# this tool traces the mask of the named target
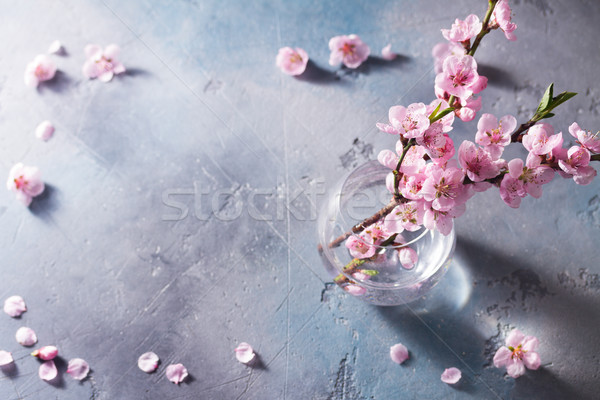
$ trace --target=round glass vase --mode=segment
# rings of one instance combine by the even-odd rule
[[[454,229],[447,235],[423,228],[415,232],[403,231],[396,239],[394,245],[384,246],[375,246],[375,255],[365,259],[354,259],[345,245],[346,237],[353,227],[374,215],[390,203],[392,196],[386,187],[386,178],[390,173],[390,169],[383,166],[378,161],[371,161],[352,171],[334,187],[330,191],[318,217],[319,250],[326,269],[337,284],[349,293],[369,303],[385,306],[407,304],[424,296],[437,284],[447,271],[451,263],[456,241]],[[406,262],[407,253],[412,261],[417,259],[413,266]]]

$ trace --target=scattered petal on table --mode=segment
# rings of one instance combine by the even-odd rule
[[[4,305],[4,312],[12,317],[18,317],[24,312],[28,310],[23,299],[21,296],[16,295],[10,297],[5,300]]]
[[[80,358],[71,359],[68,363],[68,367],[66,372],[71,375],[73,379],[80,380],[86,378],[89,372],[89,364],[84,360]]]
[[[0,366],[2,366],[10,364],[14,361],[11,353],[7,351],[1,350],[0,351]]]
[[[184,381],[188,375],[187,369],[181,364],[172,364],[167,367],[165,373],[167,378],[173,383],[178,384]]]
[[[396,56],[398,55],[391,51],[391,44],[387,44],[381,51],[382,57],[383,58],[386,60],[392,60],[396,58]]]
[[[154,372],[158,367],[159,357],[155,353],[151,352],[147,352],[143,354],[138,358],[138,367],[143,371],[148,373]]]
[[[55,130],[54,126],[51,122],[46,120],[47,121],[44,121],[38,125],[35,131],[35,136],[39,139],[46,141],[49,140],[52,136]]]
[[[390,352],[390,356],[392,360],[393,361],[399,364],[401,364],[409,358],[409,354],[407,348],[402,344],[399,343],[392,346],[391,345]]]
[[[250,362],[254,359],[255,355],[255,354],[252,347],[247,343],[243,342],[238,345],[238,346],[235,350],[237,360],[242,363],[246,364]]]
[[[33,346],[38,340],[35,332],[30,328],[26,327],[22,327],[17,330],[15,337],[18,343],[24,346]]]
[[[64,49],[62,43],[58,40],[54,40],[50,45],[48,49],[48,53],[51,54],[59,54],[63,53]]]
[[[441,376],[442,383],[443,382],[449,384],[455,384],[461,379],[462,375],[461,371],[454,367],[452,367],[450,368],[445,369]]]
[[[58,354],[58,349],[54,346],[43,346],[42,348],[38,349],[31,353],[32,356],[37,357],[41,359],[46,361],[53,360]]]
[[[39,377],[44,380],[49,381],[53,380],[57,376],[58,372],[55,364],[53,360],[49,360],[40,365],[38,373],[39,373]]]

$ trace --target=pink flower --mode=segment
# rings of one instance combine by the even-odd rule
[[[42,348],[38,349],[31,353],[32,356],[40,358],[42,360],[46,361],[53,360],[58,354],[58,349],[54,346],[43,346]]]
[[[408,359],[409,359],[409,354],[407,349],[403,344],[399,343],[390,347],[390,357],[392,361],[398,364],[402,364],[404,362]]]
[[[384,226],[389,232],[398,233],[402,232],[405,228],[408,231],[415,231],[421,228],[424,211],[422,206],[415,201],[411,201],[399,205],[394,208],[391,213],[386,216],[384,220]]]
[[[40,378],[46,381],[50,381],[56,378],[58,373],[57,369],[53,360],[50,360],[45,362],[40,365],[38,373]]]
[[[449,132],[453,129],[452,125],[454,124],[455,117],[454,113],[449,113],[434,123],[433,125],[438,124],[442,124],[442,130],[445,134]],[[430,115],[438,106],[440,106],[439,110],[442,111],[449,107],[447,101],[441,98],[437,98],[432,101],[426,108],[426,115]]]
[[[26,327],[22,327],[17,330],[15,335],[17,342],[23,346],[27,347],[32,346],[38,341],[36,333],[30,328]]]
[[[363,287],[356,284],[348,284],[343,287],[345,291],[354,296],[359,296],[364,295],[365,291],[366,293],[366,288]]]
[[[172,364],[166,367],[165,375],[169,380],[175,384],[178,384],[182,382],[186,379],[188,375],[188,370],[182,365],[184,364]]]
[[[471,14],[466,17],[464,21],[456,19],[450,30],[446,29],[441,29],[444,38],[451,42],[462,42],[467,41],[476,36],[481,32],[482,27],[482,23],[479,19],[477,15]]]
[[[447,135],[444,135],[443,126],[438,120],[434,124],[430,125],[430,127],[424,132],[422,136],[416,138],[416,142],[427,150],[427,152],[433,159],[437,154],[437,149],[441,149],[445,147],[446,139]]]
[[[541,363],[539,355],[536,351],[538,346],[538,339],[533,336],[526,336],[517,329],[514,329],[509,335],[506,341],[506,346],[500,347],[493,358],[494,366],[498,368],[502,367],[506,367],[508,375],[516,379],[525,373],[525,367],[532,370],[537,370]]]
[[[481,110],[481,97],[470,96],[469,98],[465,99],[459,98],[458,108],[455,112],[456,114],[462,121],[467,122],[472,121],[475,117],[477,111]],[[457,105],[455,102],[455,108]]]
[[[300,75],[305,71],[309,58],[305,50],[298,48],[293,49],[290,47],[284,47],[280,49],[276,58],[276,65],[286,74],[294,76]]]
[[[450,56],[461,56],[466,54],[466,49],[461,45],[457,43],[453,42],[442,42],[435,45],[432,50],[432,55],[434,59],[434,70],[436,74],[442,73],[443,67],[443,63],[446,58]]]
[[[464,174],[460,169],[453,167],[448,167],[445,169],[431,163],[426,172],[427,177],[421,190],[424,199],[430,202],[433,209],[440,211],[448,211],[457,205],[465,203],[467,199],[466,195],[466,191],[463,184]]]
[[[66,372],[71,375],[72,378],[78,380],[82,380],[86,378],[90,370],[89,365],[86,361],[80,358],[71,359],[68,363],[68,367]]]
[[[409,247],[403,247],[398,250],[398,257],[401,264],[405,269],[413,269],[416,264],[417,264],[418,260],[418,254],[413,248]]]
[[[453,225],[453,219],[462,215],[466,210],[466,206],[464,203],[456,205],[447,211],[440,211],[430,207],[426,208],[423,220],[423,224],[427,229],[440,231],[439,232],[444,235],[448,235],[452,231]]]
[[[469,55],[463,55],[461,56],[450,56],[445,59],[443,65],[443,71],[436,76],[435,81],[435,85],[444,91],[461,99],[466,99],[475,93],[476,91],[481,90],[482,82],[480,82],[480,77],[477,72],[477,64],[474,58]]]
[[[349,68],[354,69],[360,66],[368,57],[370,53],[369,47],[364,43],[362,41],[358,35],[353,34],[346,36],[347,35],[336,36],[330,39],[329,43],[329,47],[331,51],[329,62],[330,66],[336,66],[342,63]]]
[[[458,158],[461,165],[466,172],[469,179],[474,182],[479,182],[493,178],[499,175],[501,168],[505,166],[505,161],[501,159],[495,161],[485,149],[478,147],[473,143],[465,140],[461,145],[458,152]]]
[[[433,163],[440,165],[445,163],[454,156],[455,152],[454,142],[452,140],[447,134],[444,134],[445,139],[445,143],[443,147],[438,148],[431,150],[430,148],[428,152],[433,159]]]
[[[246,364],[254,360],[255,356],[256,356],[251,345],[247,343],[243,342],[238,345],[234,351],[235,351],[237,360],[242,363]]]
[[[511,143],[511,134],[516,129],[517,123],[516,118],[510,115],[507,115],[501,118],[499,123],[494,115],[485,113],[480,116],[477,127],[477,131],[475,139],[478,144],[485,147],[492,157],[493,159],[497,159],[502,155],[504,148]]]
[[[3,366],[8,365],[14,362],[12,355],[10,352],[2,350],[0,350],[0,366]]]
[[[397,56],[397,54],[391,51],[391,44],[388,44],[381,50],[382,58],[386,60],[394,60]]]
[[[36,167],[26,166],[22,163],[17,163],[11,168],[7,182],[7,189],[16,193],[16,198],[26,206],[29,206],[33,197],[37,196],[43,192],[45,186],[41,178],[40,170]],[[6,302],[5,304],[5,312],[6,310]]]
[[[33,61],[28,64],[25,71],[24,80],[26,85],[30,87],[37,87],[40,82],[51,80],[55,76],[57,69],[56,65],[50,57],[42,54],[35,57]]]
[[[51,122],[49,121],[42,121],[37,127],[35,131],[35,136],[39,139],[46,141],[50,139],[54,133],[55,129]]]
[[[345,244],[349,251],[352,257],[360,259],[372,257],[375,253],[376,249],[373,243],[373,238],[369,235],[352,235],[346,240]]]
[[[582,130],[576,122],[575,122],[569,126],[569,131],[572,136],[576,138],[578,143],[584,148],[594,153],[600,153],[600,131],[594,134],[590,131]]]
[[[500,0],[496,5],[492,13],[490,20],[490,28],[494,29],[499,27],[504,33],[506,38],[511,41],[516,41],[516,36],[513,32],[517,29],[517,25],[511,22],[511,10],[507,0]]]
[[[553,148],[562,143],[562,133],[554,134],[554,128],[549,124],[545,123],[541,123],[535,125],[528,130],[527,134],[524,135],[522,139],[523,146],[531,153],[539,156],[545,155],[551,152]]]
[[[114,75],[125,72],[126,70],[122,63],[118,61],[117,57],[118,57],[120,50],[118,46],[114,44],[108,46],[103,50],[99,45],[88,44],[84,49],[87,59],[83,66],[83,75],[91,79],[96,78],[103,82],[108,82],[112,79]]]
[[[507,205],[513,208],[518,208],[522,198],[529,194],[535,198],[539,198],[542,194],[542,185],[552,181],[554,174],[554,170],[548,166],[544,165],[540,165],[539,157],[528,157],[525,167],[521,159],[513,159],[508,164],[508,172],[504,177],[500,186],[500,195]]]
[[[147,373],[151,373],[155,371],[158,367],[159,357],[155,353],[151,352],[147,352],[143,354],[138,358],[138,368]]]
[[[573,176],[574,181],[578,184],[583,185],[589,184],[597,174],[596,170],[593,167],[589,166],[590,158],[590,154],[588,150],[582,147],[574,146],[568,150],[566,160],[558,160],[558,163],[561,170]]]
[[[399,159],[398,155],[390,150],[386,149],[384,149],[379,153],[377,158],[380,163],[381,164],[391,169],[395,169],[399,160]]]
[[[6,299],[4,303],[4,312],[12,317],[18,317],[24,312],[28,310],[22,297],[17,295],[13,295]]]
[[[455,384],[461,379],[462,375],[461,371],[458,368],[452,367],[450,368],[445,369],[441,376],[442,383],[443,382],[449,384]]]
[[[407,138],[414,138],[421,137],[430,124],[425,104],[421,103],[413,103],[407,107],[401,106],[394,106],[389,109],[389,117],[390,125],[382,124],[377,124],[378,129],[388,133],[401,135]]]

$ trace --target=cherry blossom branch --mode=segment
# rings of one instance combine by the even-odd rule
[[[397,238],[397,234],[393,234],[379,245],[380,247],[376,253],[376,254],[371,257],[360,259],[356,258],[352,259],[349,263],[344,266],[343,272],[350,275],[357,271],[357,267],[359,267],[367,262],[376,260],[379,255],[383,250],[383,248],[390,245],[394,243],[395,239]],[[350,280],[342,273],[335,277],[333,282],[340,283],[349,282]]]
[[[415,140],[411,139],[407,143],[403,148],[403,150],[396,167],[393,172],[394,176],[394,200],[399,203],[403,197],[398,190],[399,182],[402,175],[400,171],[401,166],[404,159],[406,155],[410,148],[416,144]]]
[[[489,22],[492,15],[494,9],[498,0],[488,0],[488,9],[482,23],[482,29],[480,33],[476,37],[472,45],[467,54],[471,56],[474,55],[480,43],[484,36],[488,34],[491,30],[489,27]]]
[[[590,160],[593,161],[600,161],[600,154],[595,154],[591,156]]]

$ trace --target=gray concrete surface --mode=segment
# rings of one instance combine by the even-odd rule
[[[545,187],[542,199],[526,199],[517,211],[505,206],[495,189],[475,197],[458,223],[456,261],[428,312],[373,307],[351,298],[331,284],[316,251],[315,210],[325,198],[322,191],[346,172],[393,144],[393,138],[376,131],[375,122],[386,120],[389,106],[433,99],[431,47],[443,39],[438,30],[471,13],[484,14],[483,1],[307,1],[0,1],[0,171],[3,177],[18,160],[41,168],[48,190],[27,209],[0,189],[0,298],[20,293],[30,308],[19,320],[0,315],[0,348],[14,352],[17,370],[0,374],[0,399],[539,399],[592,399],[598,397],[600,304],[600,180],[584,188],[559,178]],[[595,1],[524,0],[512,2],[518,42],[508,42],[500,32],[487,36],[476,56],[490,82],[483,99],[484,110],[500,116],[512,113],[522,122],[529,118],[547,84],[578,93],[551,121],[564,134],[573,120],[590,129],[600,129],[600,88],[598,84],[600,3]],[[66,375],[52,385],[37,378],[38,362],[14,341],[14,332],[23,324],[36,330],[41,344],[57,344],[64,360],[81,356],[92,365],[91,377],[79,384]],[[490,365],[493,354],[513,326],[538,337],[543,367],[516,380]],[[376,52],[389,42],[401,57],[390,63],[374,57],[355,72],[328,66],[328,38],[355,32]],[[83,49],[87,43],[119,43],[127,73],[106,84],[82,77]],[[61,73],[37,90],[23,86],[24,66],[57,38],[63,42],[69,54],[54,57]],[[285,45],[304,47],[313,60],[306,74],[298,79],[282,75],[273,64],[278,48]],[[232,351],[241,340],[253,344],[262,362],[253,369],[237,362]],[[164,368],[173,361],[185,364],[192,378],[177,387],[164,378]],[[137,356],[150,349],[162,358],[158,371],[150,376],[137,369]],[[401,367],[389,361],[388,348],[399,341],[409,348],[412,358]],[[33,136],[34,127],[45,118],[56,124],[55,137],[45,144]],[[440,382],[440,373],[451,365],[463,370],[463,380],[455,388]],[[453,135],[460,140],[474,136],[476,123],[457,123]]]

